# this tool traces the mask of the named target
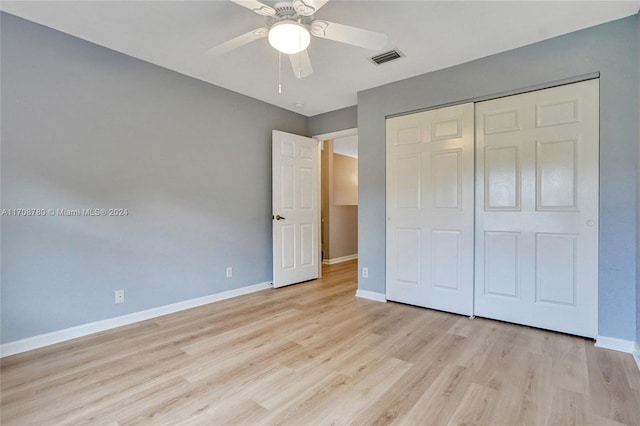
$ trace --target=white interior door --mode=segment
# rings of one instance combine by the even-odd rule
[[[584,82],[478,103],[476,108],[477,166],[476,193],[476,271],[475,314],[507,321],[591,337],[597,336],[599,129],[598,80]]]
[[[468,315],[473,312],[474,187],[473,103],[391,118],[386,122],[387,158],[387,208],[386,299],[395,301]]]
[[[319,145],[317,140],[274,130],[272,136],[272,155],[273,261],[273,286],[278,287],[318,278],[320,273],[319,226],[320,222],[319,161]]]

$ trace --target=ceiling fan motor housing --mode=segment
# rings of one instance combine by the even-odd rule
[[[265,22],[267,27],[269,28],[278,23],[284,21],[292,21],[309,28],[311,24],[315,19],[313,15],[300,15],[292,3],[288,2],[280,2],[275,5],[276,14],[272,16],[265,16]]]

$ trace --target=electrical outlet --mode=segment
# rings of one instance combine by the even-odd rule
[[[115,291],[115,303],[117,304],[124,303],[125,297],[124,289],[120,289]]]
[[[233,268],[231,267],[227,267],[226,270],[226,277],[229,278],[233,276]]]
[[[364,278],[368,278],[368,267],[363,267],[362,270],[362,277]]]

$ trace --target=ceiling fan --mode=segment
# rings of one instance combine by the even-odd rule
[[[219,55],[264,37],[268,37],[270,43],[276,50],[289,55],[291,64],[296,78],[302,78],[312,74],[312,68],[309,56],[306,49],[310,43],[311,35],[374,50],[380,50],[387,44],[388,38],[386,34],[380,33],[342,24],[316,19],[315,13],[330,0],[298,0],[279,2],[272,7],[256,0],[229,0],[264,17],[265,25],[234,38],[210,49],[207,53],[213,55]]]

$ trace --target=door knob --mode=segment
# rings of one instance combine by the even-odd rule
[[[589,220],[586,222],[587,226],[592,227],[595,225],[595,221],[593,220]]]
[[[275,219],[279,221],[282,220],[286,220],[286,218],[281,216],[279,215],[280,214],[276,215]]]

